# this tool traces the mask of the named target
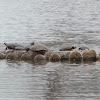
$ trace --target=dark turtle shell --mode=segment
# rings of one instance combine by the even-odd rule
[[[36,44],[32,46],[31,45],[30,50],[34,51],[32,52],[37,52],[41,54],[45,54],[46,50],[47,52],[48,50],[47,46],[46,46],[42,44]]]
[[[89,50],[89,48],[84,46],[80,47],[79,46],[79,50]]]
[[[70,51],[76,48],[76,47],[69,44],[63,44],[60,49],[60,51]]]

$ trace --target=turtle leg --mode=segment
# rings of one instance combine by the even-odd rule
[[[4,49],[7,50],[7,47]]]
[[[40,54],[44,55],[45,53],[45,52],[41,50],[39,51],[35,51],[39,54]]]
[[[27,53],[30,49],[28,48],[27,48],[25,49]]]

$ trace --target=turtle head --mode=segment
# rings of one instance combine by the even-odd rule
[[[6,43],[3,44],[8,45]]]
[[[72,49],[76,49],[76,46],[72,46]]]
[[[30,46],[34,45],[34,42],[29,43],[32,45]]]
[[[80,46],[79,49],[80,50],[82,50]]]

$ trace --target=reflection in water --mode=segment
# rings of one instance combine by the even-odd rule
[[[70,100],[79,99],[77,100],[83,99],[81,100],[88,98],[86,99],[91,99],[95,100],[96,99],[100,99],[100,97],[98,93],[100,90],[99,86],[100,81],[98,79],[99,77],[97,73],[100,72],[92,65],[91,67],[85,66],[81,66],[83,65],[75,67],[73,65],[73,67],[68,65],[64,63],[63,67],[62,68],[58,65],[60,67],[56,67],[55,70],[56,71],[49,72],[48,77],[48,82],[47,86],[48,90],[46,98],[48,100],[62,100],[60,99],[64,100],[66,99]]]
[[[83,61],[83,64],[91,65],[95,65],[95,62],[97,61]]]
[[[48,84],[47,83],[48,93],[45,94],[47,95],[46,98],[48,100],[58,100],[56,99],[63,96],[61,96],[61,92],[62,88],[61,90],[60,79],[60,75],[59,77],[58,72],[50,72],[48,75],[48,80],[47,78]]]
[[[97,98],[100,99],[99,92],[100,94],[100,86],[99,73],[100,71],[99,62],[89,65],[87,64],[78,64],[72,63],[72,64],[64,62],[57,62],[53,63],[49,62],[45,65],[42,65],[29,63],[22,61],[12,61],[14,62],[4,60],[2,61],[0,61],[1,65],[2,65],[0,70],[0,90],[1,90],[0,94],[0,98],[5,98],[8,100],[12,100],[16,98],[16,100],[25,100],[25,99],[29,100],[33,100],[34,98],[37,100],[56,100],[60,99],[64,100],[66,99],[70,100],[83,99],[87,99],[87,98],[96,100]],[[5,65],[7,66],[3,66],[3,65]]]

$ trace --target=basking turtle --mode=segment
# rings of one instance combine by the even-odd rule
[[[15,50],[24,50],[29,51],[31,46],[34,45],[34,42],[32,42],[27,46],[25,46],[25,47],[19,44],[16,44],[15,46]]]
[[[31,51],[36,52],[40,54],[43,54],[44,55],[46,51],[47,53],[48,49],[45,45],[41,44],[34,44],[36,45],[32,45],[30,48]]]
[[[76,48],[76,47],[69,44],[63,44],[60,49],[60,51],[70,51]]]
[[[22,45],[15,43],[3,43],[6,45],[6,49],[5,50],[9,49],[16,50],[25,50],[25,49]]]
[[[82,46],[78,48],[80,49],[78,50],[89,50],[89,48],[84,46]]]
[[[25,50],[28,51],[29,51],[31,46],[34,45],[34,42],[32,42],[27,46],[25,46]]]
[[[15,47],[15,43],[4,43],[6,46],[5,50],[9,49],[13,49],[14,51]]]
[[[6,45],[6,49],[5,50],[9,49],[16,50],[26,50],[26,51],[30,50],[30,48],[33,44],[34,46],[34,42],[31,42],[30,45],[29,45],[25,47],[19,44],[15,43],[3,43]]]

